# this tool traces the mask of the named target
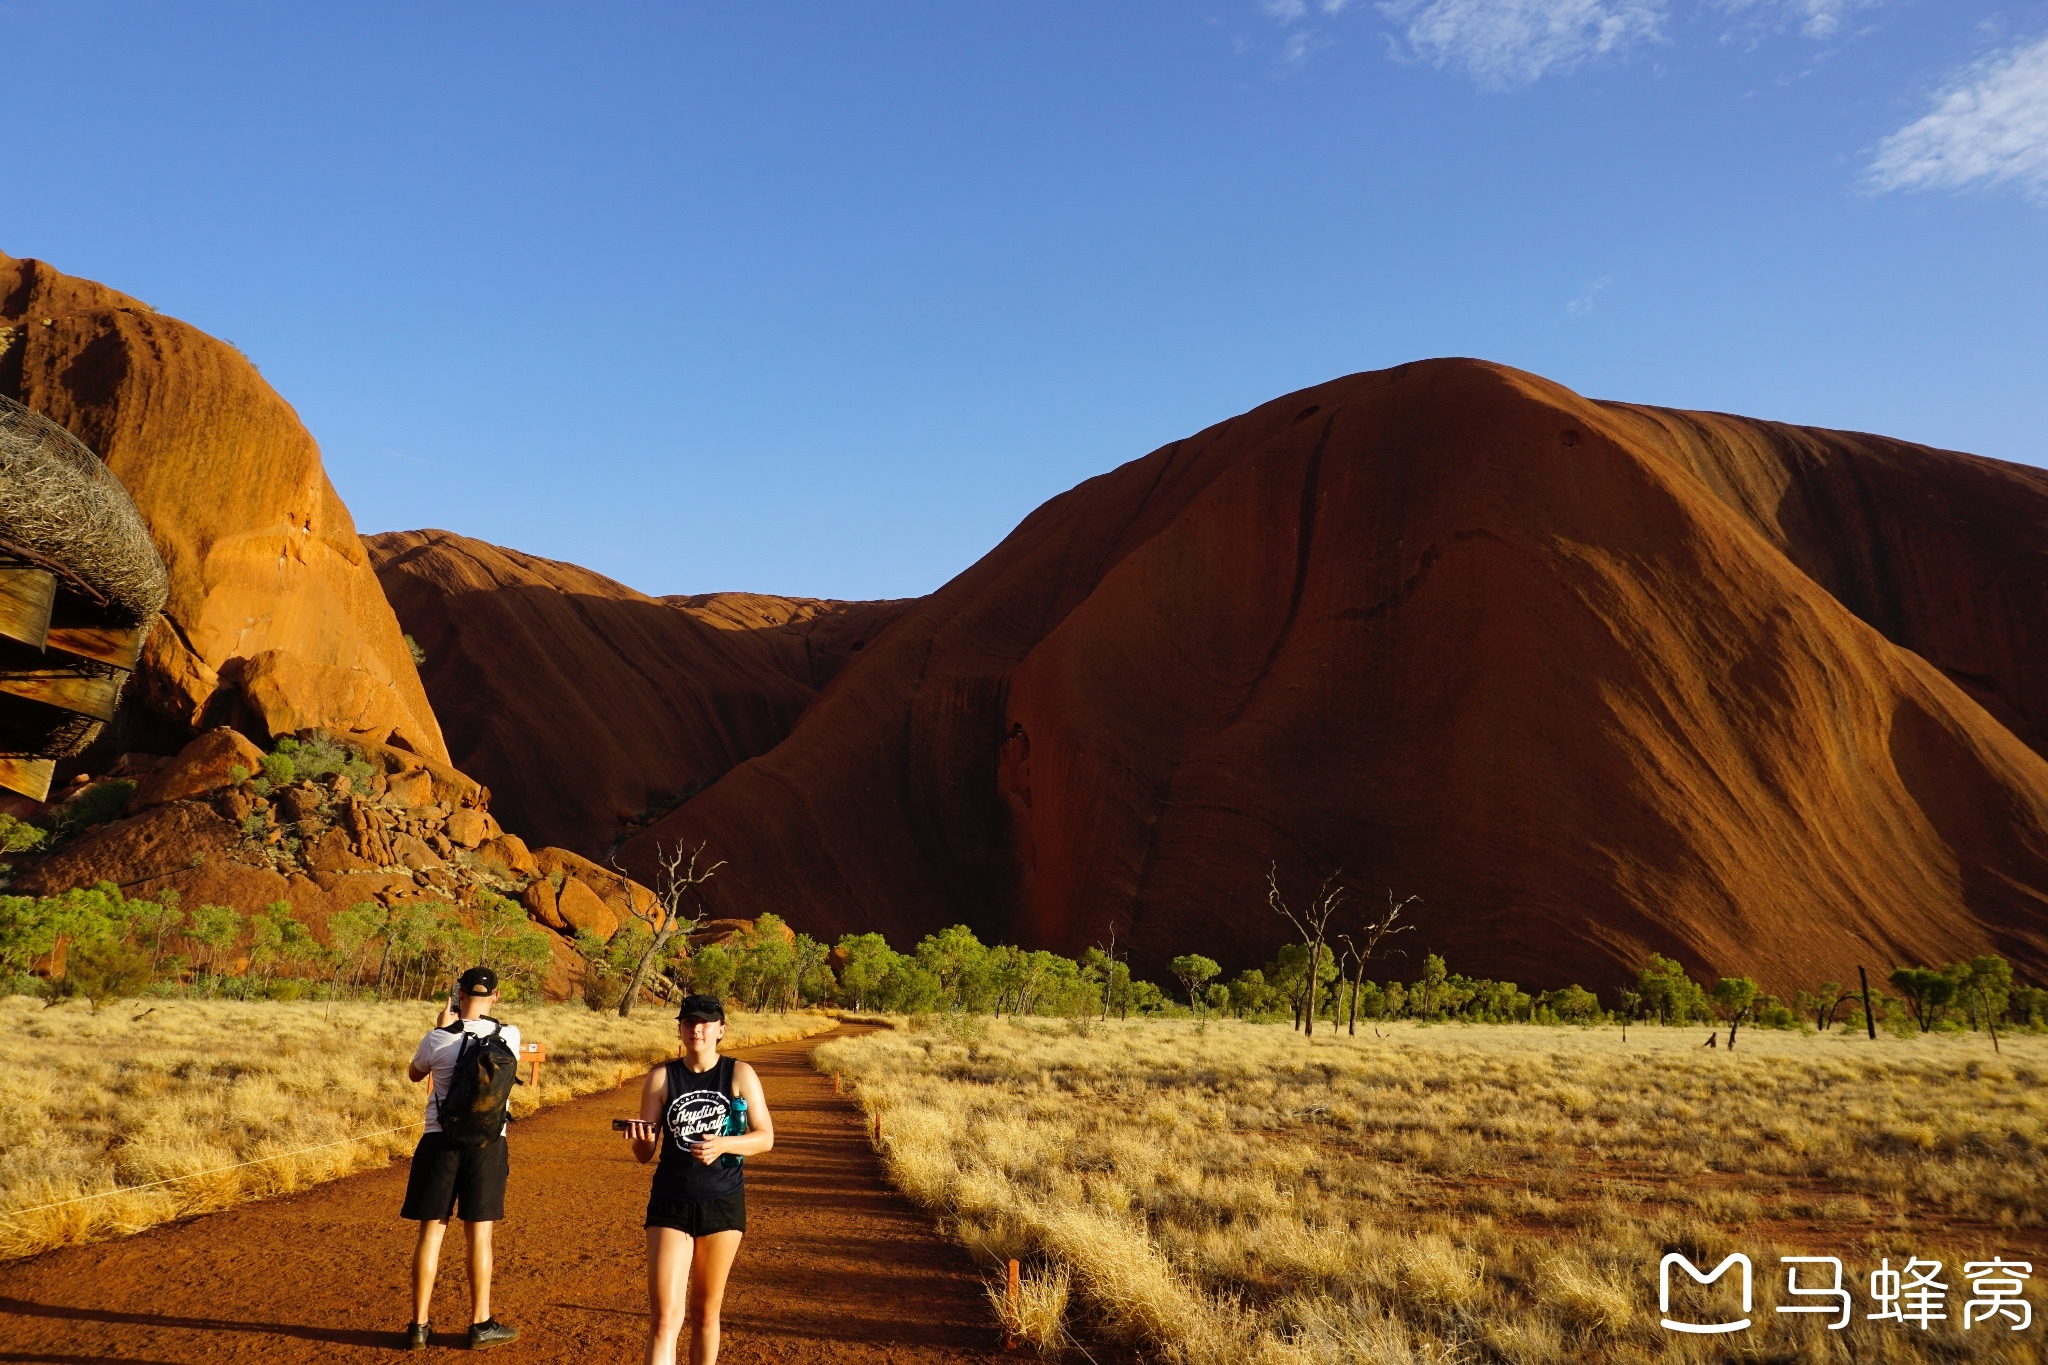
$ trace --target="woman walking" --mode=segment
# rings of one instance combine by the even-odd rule
[[[643,1086],[641,1118],[626,1126],[635,1158],[644,1165],[660,1151],[645,1218],[651,1318],[646,1365],[676,1365],[678,1334],[686,1321],[691,1329],[687,1365],[715,1365],[719,1347],[719,1316],[726,1282],[746,1227],[742,1159],[772,1150],[772,1122],[757,1075],[749,1064],[717,1054],[726,1026],[722,1003],[710,995],[692,995],[683,1000],[677,1022],[684,1055],[650,1071]]]

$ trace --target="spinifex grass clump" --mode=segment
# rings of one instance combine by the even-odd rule
[[[418,1136],[426,1085],[406,1082],[405,1065],[436,1014],[434,1004],[405,1003],[146,1000],[93,1012],[82,1002],[55,1005],[14,996],[0,1003],[0,1258],[133,1232],[168,1220],[313,1185],[409,1153]],[[611,1086],[675,1052],[675,1020],[655,1012],[626,1021],[573,1006],[504,1004],[496,1015],[548,1049],[540,1089],[514,1088],[514,1116]],[[833,1020],[813,1013],[763,1016],[733,1014],[727,1049],[806,1036],[833,1027]],[[127,1188],[293,1152],[300,1154],[148,1189]],[[112,1190],[118,1192],[34,1212],[24,1210]],[[360,1141],[341,1141],[392,1127],[399,1130]]]
[[[1704,1051],[1692,1031],[1594,1029],[1381,1025],[1376,1036],[1306,1041],[1283,1026],[1184,1022],[1072,1025],[1029,1021],[879,1034],[825,1045],[817,1064],[845,1074],[879,1123],[891,1176],[994,1265],[1019,1257],[1028,1282],[1070,1276],[1073,1314],[1162,1358],[1191,1362],[1783,1360],[2034,1360],[2042,1333],[1962,1327],[1964,1262],[2002,1255],[2048,1271],[2047,1039],[2010,1037],[1997,1055],[1982,1036],[1881,1038],[1774,1033],[1744,1038],[1741,1052]],[[1756,1329],[1740,1338],[1685,1337],[1659,1326],[1657,1272],[1664,1252],[1678,1250],[1706,1269],[1739,1250],[1756,1265]],[[1946,1263],[1951,1319],[1928,1330],[1866,1320],[1868,1272],[1917,1254]],[[1838,1255],[1856,1292],[1856,1320],[1842,1333],[1773,1309],[1787,1300],[1781,1254]]]

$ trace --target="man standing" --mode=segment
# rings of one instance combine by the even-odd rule
[[[467,1036],[489,1037],[502,1027],[487,1014],[498,999],[496,972],[480,965],[463,973],[431,1032],[423,1038],[407,1070],[413,1083],[433,1076],[432,1092],[425,1109],[425,1130],[415,1152],[401,1216],[420,1223],[414,1258],[414,1307],[405,1345],[422,1350],[430,1344],[429,1312],[442,1242],[452,1215],[462,1218],[466,1233],[471,1304],[468,1346],[479,1350],[518,1339],[518,1330],[498,1322],[491,1313],[492,1227],[502,1217],[508,1172],[507,1146],[502,1123],[497,1134],[481,1146],[456,1146],[445,1139],[439,1119],[439,1105],[446,1096]],[[516,1057],[521,1042],[518,1028],[505,1025],[501,1036]]]

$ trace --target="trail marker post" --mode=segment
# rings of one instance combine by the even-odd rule
[[[1020,1322],[1020,1269],[1018,1260],[1012,1258],[1008,1262],[1007,1296],[1009,1321],[1005,1349],[1015,1349],[1017,1342],[1015,1331]]]
[[[537,1042],[524,1042],[521,1047],[520,1051],[524,1058],[531,1063],[531,1082],[537,1094],[539,1090],[541,1070],[546,1056],[544,1044]]]

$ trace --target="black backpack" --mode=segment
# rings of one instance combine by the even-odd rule
[[[483,1036],[463,1030],[465,1034],[446,1093],[439,1102],[438,1117],[445,1143],[466,1148],[481,1147],[500,1135],[505,1125],[511,1088],[519,1083],[517,1058],[502,1036],[504,1026],[492,1018],[493,1032]]]

